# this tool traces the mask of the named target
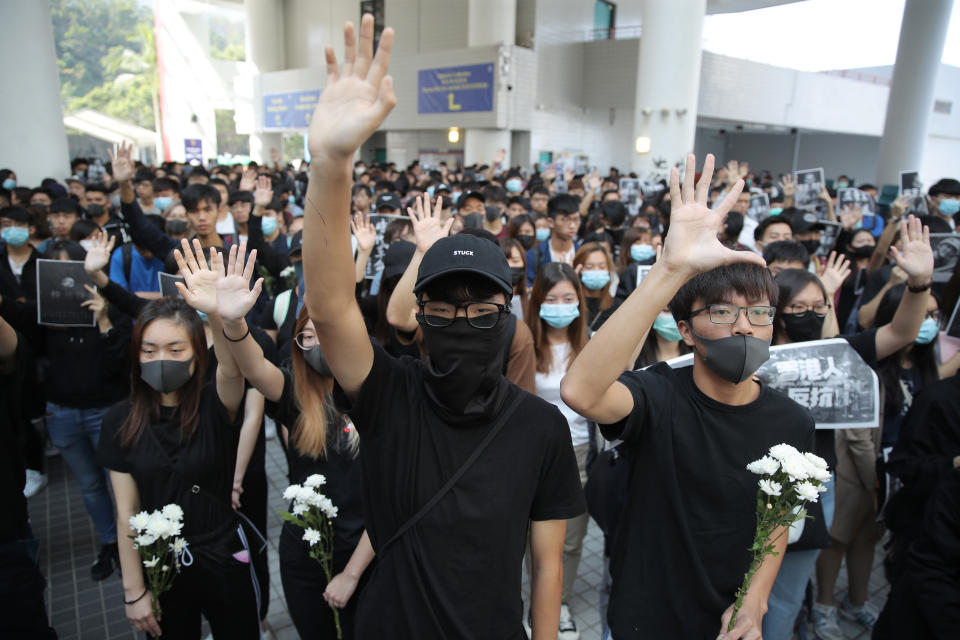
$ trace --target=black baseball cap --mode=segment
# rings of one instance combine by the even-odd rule
[[[825,226],[815,213],[809,211],[795,210],[797,211],[787,212],[781,215],[791,223],[794,233],[805,233],[811,231],[823,230]]]
[[[398,196],[392,193],[387,192],[380,195],[376,201],[375,210],[379,212],[381,209],[388,208],[399,212],[402,208],[401,202]]]
[[[499,287],[509,296],[513,291],[511,272],[503,250],[496,244],[486,239],[466,234],[458,234],[440,239],[425,253],[421,262],[414,291],[417,295],[431,282],[442,276],[452,273],[463,272],[474,273],[485,276]]]
[[[482,193],[478,191],[467,191],[460,196],[456,204],[457,208],[462,208],[468,199],[474,198],[480,200],[481,204],[485,204],[485,199]]]
[[[383,258],[383,271],[382,278],[387,279],[402,274],[406,269],[412,259],[416,249],[416,244],[406,241],[394,241],[386,251]]]

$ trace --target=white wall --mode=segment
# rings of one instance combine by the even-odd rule
[[[285,65],[289,69],[308,67],[324,67],[324,47],[332,45],[339,60],[343,60],[343,24],[350,20],[359,28],[360,14],[360,3],[356,0],[283,0]]]

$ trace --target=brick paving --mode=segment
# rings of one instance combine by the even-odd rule
[[[125,618],[119,572],[99,583],[91,581],[89,571],[99,547],[94,529],[86,513],[81,495],[61,458],[57,456],[48,458],[49,486],[28,502],[34,533],[41,541],[40,566],[48,581],[46,601],[51,623],[62,640],[138,639],[144,636],[135,632]],[[299,638],[287,612],[280,584],[277,545],[282,522],[277,512],[286,508],[280,495],[286,486],[286,460],[276,439],[267,442],[266,467],[269,485],[268,528],[271,599],[267,622],[269,630],[277,640],[291,640]],[[600,603],[604,573],[602,535],[592,520],[584,544],[582,559],[570,606],[583,640],[599,640],[602,630]],[[872,602],[881,608],[888,590],[879,561],[880,556],[878,547],[877,563],[873,572],[870,591]],[[840,622],[849,640],[868,640],[867,632],[845,621]],[[838,581],[838,595],[845,593],[846,578],[844,569]],[[524,570],[523,594],[528,594],[527,578]]]

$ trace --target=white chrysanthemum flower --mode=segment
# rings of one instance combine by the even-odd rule
[[[780,466],[779,462],[775,459],[766,455],[761,458],[747,465],[747,470],[758,475],[771,475],[777,472]]]
[[[814,454],[809,452],[806,452],[803,454],[805,459],[815,467],[822,470],[828,470],[828,464],[825,459]]]
[[[304,503],[312,506],[316,505],[319,495],[311,488],[304,486],[298,489],[295,501]]]
[[[166,572],[168,571],[170,567],[167,565],[163,565],[162,568],[162,572]]]
[[[759,486],[762,491],[768,495],[773,496],[781,496],[782,486],[781,484],[766,478],[759,479]]]
[[[140,533],[146,528],[149,521],[149,515],[146,511],[142,511],[128,519],[132,530],[137,531],[135,532]]]
[[[795,490],[797,494],[802,500],[810,502],[817,502],[820,493],[815,485],[807,481],[799,482],[795,487]]]
[[[305,501],[305,503],[312,507],[316,507],[322,509],[324,504],[325,497],[321,494],[311,491],[310,495]]]
[[[795,482],[800,481],[805,481],[809,478],[808,471],[812,469],[802,456],[798,455],[782,460],[781,461],[781,468],[784,473],[787,474],[791,481]]]
[[[144,533],[136,537],[134,541],[138,547],[149,546],[156,542],[157,536],[152,535],[148,533]]]
[[[338,507],[332,505],[324,511],[327,518],[330,519],[336,519],[338,512]]]
[[[294,504],[292,511],[294,515],[300,516],[307,512],[308,508],[306,504],[298,502]]]
[[[304,486],[314,488],[324,485],[326,482],[325,476],[321,474],[312,474],[304,481]]]
[[[146,529],[146,532],[150,535],[161,538],[168,529],[168,521],[159,511],[155,511],[150,514]]]
[[[182,521],[184,517],[184,513],[181,507],[176,504],[167,504],[162,510],[162,515],[169,520],[177,522],[178,521]]]
[[[159,558],[153,556],[151,560],[143,560],[144,567],[148,568],[152,568],[156,566],[159,562]]]
[[[291,276],[296,273],[294,266],[288,266],[282,270],[279,274],[281,278],[286,278]]]
[[[783,443],[771,447],[771,448],[768,454],[782,463],[786,460],[792,459],[801,455],[797,449],[790,445]]]
[[[170,549],[176,554],[182,554],[188,545],[187,541],[183,537],[178,537],[169,545]]]
[[[312,528],[307,528],[304,532],[303,536],[303,540],[308,542],[311,546],[319,543],[321,539],[321,535],[320,532]]]
[[[301,487],[295,484],[296,485],[291,485],[286,488],[283,493],[283,499],[287,501],[293,500],[297,497]]]

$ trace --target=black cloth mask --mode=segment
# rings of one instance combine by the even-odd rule
[[[811,256],[816,254],[819,249],[821,245],[821,240],[805,240],[800,242],[807,250]]]
[[[529,250],[534,246],[536,239],[535,235],[525,234],[520,234],[516,236],[516,239],[521,245],[525,250]]]
[[[874,251],[875,247],[872,245],[864,245],[866,246],[855,247],[851,247],[850,255],[856,259],[870,258]]]
[[[524,279],[526,274],[524,267],[510,267],[511,271],[512,283],[514,287],[519,286]]]
[[[190,368],[193,357],[185,361],[164,359],[140,363],[141,379],[152,388],[161,393],[171,393],[184,385],[193,377]]]
[[[489,329],[478,329],[470,325],[466,318],[457,318],[447,327],[433,327],[425,322],[422,315],[417,316],[428,353],[424,370],[424,386],[427,397],[438,410],[439,415],[452,425],[479,418],[490,418],[500,408],[509,386],[501,371],[503,361],[500,355],[504,351],[508,325],[507,314],[502,314],[496,325]]]
[[[818,316],[812,309],[801,313],[784,313],[782,316],[786,333],[792,342],[802,342],[820,339],[825,316]]]
[[[90,217],[94,218],[98,217],[102,215],[108,211],[103,205],[99,204],[88,204],[86,208],[87,213]]]
[[[488,222],[493,222],[502,216],[499,208],[494,206],[486,207],[485,213],[485,217]]]
[[[188,223],[186,220],[176,219],[172,219],[167,221],[165,226],[167,234],[172,235],[179,235],[186,234],[188,227]]]
[[[702,358],[707,366],[720,377],[728,381],[736,384],[744,381],[751,377],[769,357],[769,341],[745,335],[737,335],[716,339],[708,339],[696,333],[688,322],[691,332],[703,346]]]

